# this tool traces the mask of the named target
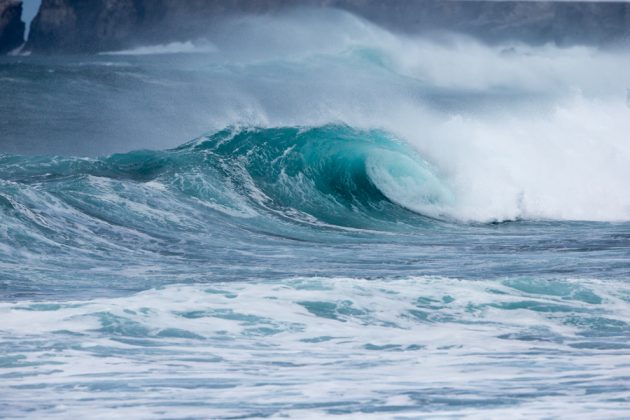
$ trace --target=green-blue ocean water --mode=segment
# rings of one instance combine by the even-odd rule
[[[487,47],[470,40],[433,41],[395,36],[344,15],[329,23],[288,19],[259,31],[243,26],[243,39],[232,41],[220,38],[93,57],[11,57],[0,60],[0,417],[6,418],[238,418],[247,417],[460,418],[625,418],[630,408],[630,143],[630,112],[616,86],[625,84],[625,53],[576,48],[511,46]],[[301,35],[296,48],[282,36],[288,26]],[[261,38],[249,42],[248,30]]]

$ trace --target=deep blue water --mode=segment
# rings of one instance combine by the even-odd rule
[[[296,19],[242,23],[242,39],[221,38],[92,57],[11,57],[0,60],[0,417],[9,418],[169,418],[298,417],[415,418],[420,417],[627,418],[630,411],[630,117],[624,96],[626,53],[577,48],[510,46],[489,47],[461,38],[441,42],[396,36],[342,14],[331,21]],[[287,32],[296,35],[298,46],[284,39]]]

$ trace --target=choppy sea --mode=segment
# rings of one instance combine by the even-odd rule
[[[630,53],[612,49],[502,43],[487,45],[455,34],[415,37],[393,34],[345,13],[329,12],[243,19],[215,29],[203,39],[92,56],[9,57],[0,59],[0,418],[156,418],[171,419],[273,417],[316,418],[335,415],[345,418],[629,418],[630,410],[630,112],[626,104]]]

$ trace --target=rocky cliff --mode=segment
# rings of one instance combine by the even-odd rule
[[[256,14],[274,12],[284,8],[299,6],[333,7],[347,10],[391,29],[415,33],[438,30],[451,30],[473,35],[490,42],[498,40],[513,39],[537,43],[543,42],[600,44],[622,40],[630,34],[630,3],[614,2],[551,2],[470,0],[43,0],[40,10],[32,24],[28,45],[34,52],[93,52],[119,49],[141,44],[183,40],[202,36],[214,22],[232,14]]]
[[[0,54],[3,54],[15,49],[22,45],[24,41],[25,24],[21,21],[22,7],[22,1],[18,0],[0,0]]]

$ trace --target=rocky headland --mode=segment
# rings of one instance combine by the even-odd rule
[[[272,13],[292,7],[333,7],[349,11],[390,29],[413,33],[448,30],[471,35],[489,42],[503,41],[512,39],[533,43],[553,42],[560,45],[583,44],[599,45],[626,41],[630,34],[630,2],[578,2],[556,1],[547,2],[472,0],[187,0],[43,0],[39,12],[32,23],[27,48],[36,53],[90,53],[127,48],[144,44],[187,40],[202,36],[217,22],[231,15]],[[2,11],[0,51],[7,51],[20,44],[19,10],[22,2],[15,0],[0,0],[0,11]]]
[[[19,47],[23,44],[24,40],[25,24],[21,19],[22,9],[22,1],[16,0],[0,0],[0,55],[11,51]]]

